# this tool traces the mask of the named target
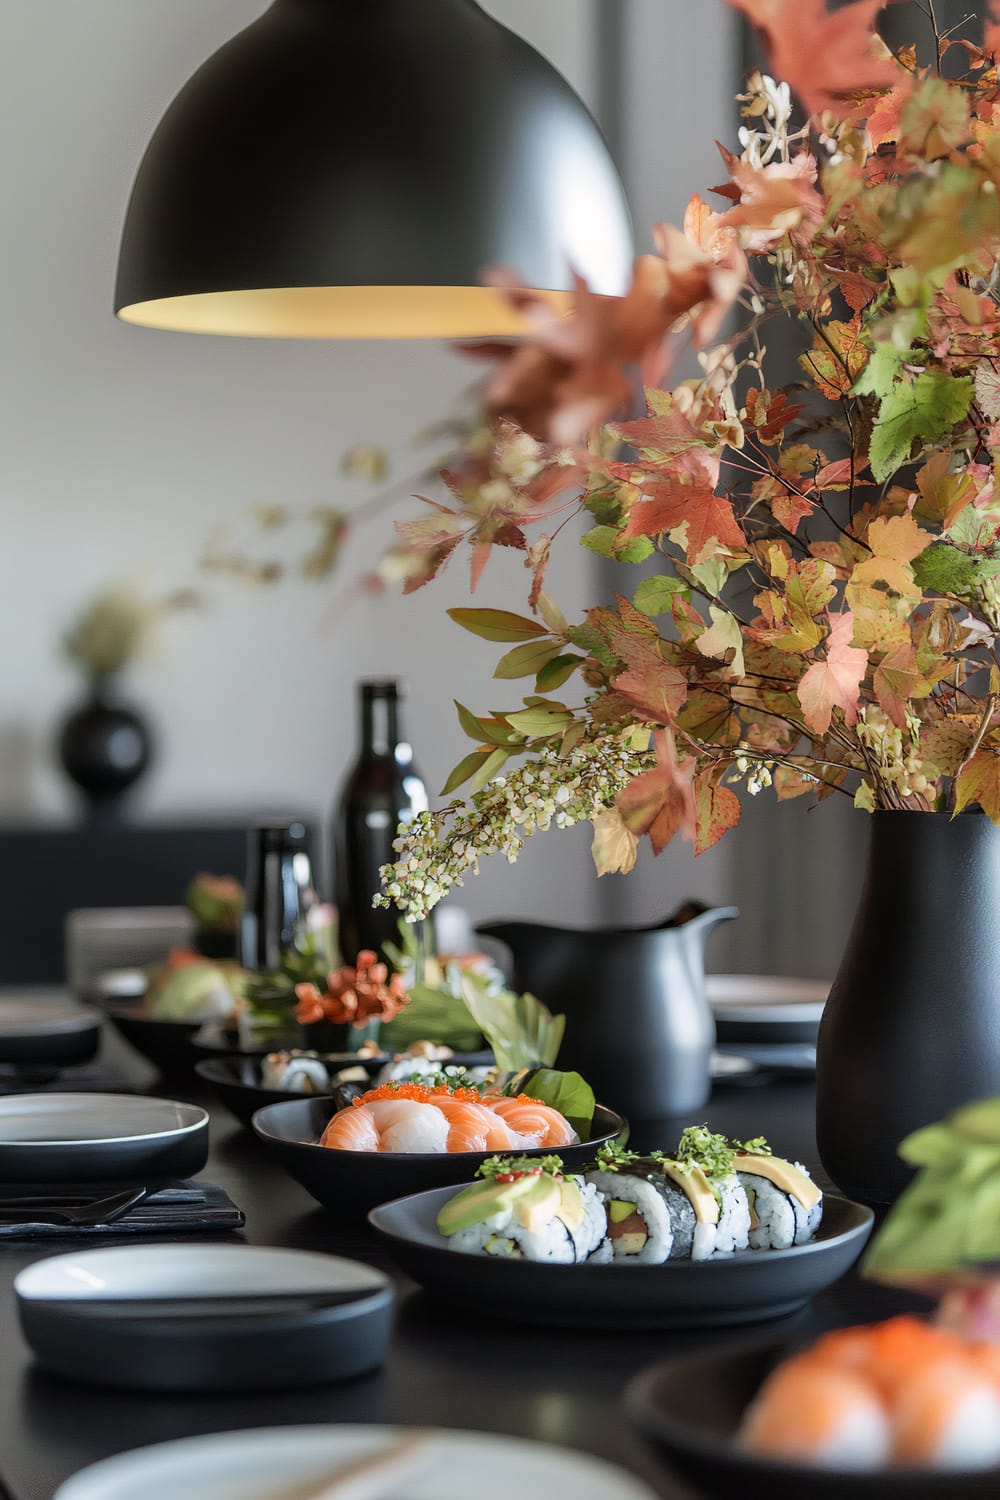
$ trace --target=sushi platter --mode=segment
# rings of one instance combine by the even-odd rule
[[[789,1314],[841,1276],[855,1261],[872,1231],[872,1210],[832,1195],[825,1197],[823,1223],[812,1242],[782,1250],[738,1252],[723,1258],[706,1260],[677,1259],[625,1267],[614,1263],[559,1264],[455,1252],[438,1230],[438,1214],[455,1192],[446,1186],[373,1208],[367,1220],[402,1268],[436,1297],[483,1317],[496,1317],[549,1327],[592,1328],[611,1330],[686,1329],[734,1326]]]

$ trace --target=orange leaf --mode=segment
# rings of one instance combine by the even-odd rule
[[[876,696],[881,707],[896,726],[902,729],[906,726],[905,708],[920,680],[914,645],[910,643],[899,647],[887,654],[874,674],[873,683]]]
[[[740,821],[741,809],[739,799],[733,791],[719,782],[719,772],[714,769],[697,777],[695,782],[697,817],[695,844],[695,853],[700,854],[715,844]]]
[[[696,564],[720,549],[743,550],[745,542],[730,501],[715,494],[709,483],[686,483],[679,478],[667,478],[656,482],[633,507],[623,536],[654,536],[687,525],[684,548],[689,563]]]
[[[1000,823],[1000,753],[996,747],[981,747],[956,777],[955,786],[955,813],[976,802],[994,823]]]
[[[659,854],[678,832],[690,842],[694,842],[697,823],[697,813],[693,783],[696,767],[694,756],[678,763],[673,735],[668,729],[655,733],[657,765],[638,776],[616,797],[616,804],[626,825],[636,835],[648,834],[655,854]]]
[[[860,686],[866,674],[868,661],[866,650],[852,647],[854,616],[849,610],[836,615],[829,615],[830,625],[826,659],[809,667],[796,689],[807,727],[815,734],[824,735],[829,730],[834,706],[842,709],[847,725],[857,724]]]

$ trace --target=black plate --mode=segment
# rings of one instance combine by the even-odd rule
[[[406,1194],[468,1182],[482,1162],[495,1153],[375,1153],[338,1150],[319,1146],[318,1140],[334,1111],[332,1100],[326,1096],[309,1099],[289,1099],[257,1111],[252,1120],[254,1131],[276,1152],[289,1174],[303,1185],[319,1203],[342,1214],[362,1215],[370,1208]],[[598,1106],[589,1143],[560,1148],[559,1154],[571,1169],[592,1158],[598,1145],[613,1139],[627,1139],[628,1123],[620,1116]],[[551,1154],[551,1148],[540,1148],[522,1153],[531,1157]]]
[[[614,1330],[727,1326],[781,1316],[792,1312],[847,1271],[859,1255],[871,1231],[873,1215],[869,1208],[835,1196],[825,1196],[823,1223],[814,1242],[782,1251],[749,1251],[705,1262],[674,1260],[662,1265],[554,1265],[453,1251],[436,1229],[437,1212],[455,1191],[445,1187],[386,1204],[368,1214],[369,1223],[386,1242],[399,1266],[432,1293],[480,1313],[540,1324]]]
[[[181,1245],[133,1246],[73,1252],[34,1263],[14,1279],[21,1328],[40,1363],[58,1374],[93,1384],[162,1391],[227,1391],[302,1387],[364,1374],[381,1364],[391,1332],[394,1295],[388,1276],[357,1262],[314,1253],[237,1245]]]
[[[771,1368],[792,1349],[790,1345],[770,1343],[736,1351],[710,1353],[654,1366],[638,1375],[626,1389],[626,1406],[633,1419],[667,1454],[672,1464],[705,1495],[723,1500],[846,1500],[961,1500],[995,1500],[1000,1490],[998,1471],[889,1470],[878,1473],[828,1469],[767,1460],[743,1451],[735,1441],[743,1413]]]
[[[90,1093],[19,1094],[0,1099],[0,1183],[25,1183],[142,1181],[149,1184],[194,1175],[204,1167],[208,1152],[208,1115],[202,1108],[173,1101],[129,1095]]]
[[[67,996],[23,994],[0,997],[0,1064],[27,1065],[68,1065],[90,1061],[97,1054],[103,1017],[98,1010],[80,1004]]]

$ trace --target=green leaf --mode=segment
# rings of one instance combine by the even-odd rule
[[[532,676],[539,672],[544,665],[560,653],[563,644],[557,639],[548,638],[524,643],[513,648],[501,658],[494,671],[494,679],[514,679],[525,676]]]
[[[506,989],[490,994],[485,980],[467,971],[462,976],[462,995],[468,1010],[495,1053],[498,1068],[503,1072],[541,1065],[551,1067],[555,1063],[565,1027],[565,1016],[553,1017],[541,1001],[529,993],[519,995]]]
[[[581,545],[604,558],[630,564],[641,562],[651,555],[654,543],[647,537],[621,538],[617,528],[612,526],[600,525],[590,529],[581,538]]]
[[[471,780],[469,790],[473,792],[480,790],[497,774],[506,762],[513,751],[499,747],[489,754]]]
[[[603,525],[612,525],[617,522],[620,516],[620,505],[615,489],[598,489],[588,494],[584,502],[585,509],[594,515],[595,519]]]
[[[922,590],[932,590],[938,593],[967,597],[979,583],[1000,573],[1000,558],[976,557],[946,543],[933,543],[914,559],[912,565],[915,581]]]
[[[528,736],[549,736],[563,731],[573,720],[573,715],[569,710],[549,709],[534,707],[508,714],[507,717],[512,726]]]
[[[441,790],[440,795],[445,796],[462,784],[480,768],[488,751],[481,749],[473,751],[467,755],[453,768]]]
[[[547,663],[537,674],[536,686],[540,692],[551,691],[561,686],[584,660],[584,658],[573,654],[558,655]]]
[[[496,719],[484,719],[476,716],[457,700],[453,700],[456,708],[461,726],[467,735],[479,743],[487,743],[497,745],[506,745],[516,743],[519,738],[503,721]]]
[[[956,377],[939,370],[923,371],[910,383],[900,381],[883,397],[871,437],[869,460],[873,475],[879,483],[889,478],[898,467],[909,460],[914,440],[932,441],[942,436],[966,417],[973,394],[972,377]]]
[[[690,590],[683,581],[675,577],[658,575],[644,580],[638,585],[632,600],[636,608],[649,617],[653,617],[670,609],[674,597],[679,594],[690,599]]]
[[[594,658],[607,670],[613,670],[617,663],[617,658],[598,629],[590,624],[569,627],[566,633],[567,641]]]
[[[573,1072],[562,1072],[550,1069],[541,1069],[532,1074],[520,1088],[521,1092],[539,1100],[559,1112],[567,1119],[582,1141],[590,1139],[596,1102],[593,1090],[580,1074]]]
[[[866,366],[854,383],[851,394],[869,394],[882,398],[890,393],[900,376],[905,354],[889,342],[882,342],[877,344]]]
[[[532,640],[547,633],[547,627],[541,623],[508,611],[483,608],[451,608],[446,613],[463,628],[484,639],[503,642]]]
[[[482,1044],[482,1034],[463,1000],[443,990],[423,985],[415,985],[409,990],[410,1002],[393,1020],[380,1028],[380,1042],[389,1052],[403,1051],[414,1042],[431,1037],[456,1051],[476,1051]]]

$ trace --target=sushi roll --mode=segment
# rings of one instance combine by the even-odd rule
[[[725,1137],[713,1133],[704,1127],[690,1127],[683,1132],[674,1157],[681,1167],[700,1168],[718,1202],[718,1215],[715,1226],[714,1240],[709,1255],[727,1255],[748,1248],[751,1224],[750,1208],[746,1190],[733,1167],[735,1154]]]
[[[734,1165],[736,1174],[746,1193],[750,1212],[749,1245],[755,1249],[783,1249],[806,1243],[814,1237],[822,1219],[822,1193],[803,1166],[774,1156],[763,1139],[737,1144]]]
[[[330,1090],[331,1080],[329,1072],[317,1055],[293,1050],[288,1052],[274,1052],[266,1055],[261,1062],[261,1087],[292,1093],[321,1094]]]
[[[696,1165],[677,1162],[658,1153],[646,1158],[614,1147],[599,1153],[596,1169],[586,1174],[586,1181],[602,1195],[606,1206],[606,1238],[614,1261],[635,1264],[660,1264],[671,1258],[707,1259],[714,1251],[717,1243],[720,1203],[704,1173]]]
[[[604,1207],[595,1189],[579,1177],[563,1175],[559,1157],[545,1157],[542,1162],[527,1158],[491,1158],[480,1170],[486,1177],[450,1199],[439,1212],[437,1223],[440,1232],[447,1237],[450,1248],[466,1253],[484,1253],[497,1258],[521,1259],[558,1264],[573,1264],[586,1260],[599,1247],[604,1235]]]

